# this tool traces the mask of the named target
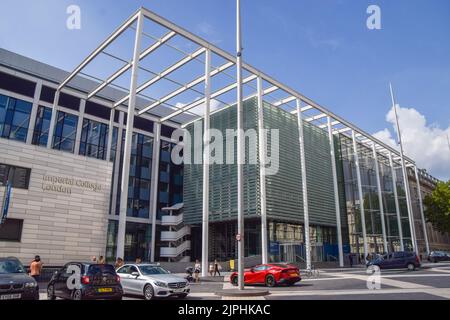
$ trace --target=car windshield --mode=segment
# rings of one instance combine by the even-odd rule
[[[25,273],[25,269],[24,268],[20,262],[15,260],[3,260],[5,261],[0,261],[0,274],[22,273]]]
[[[148,265],[150,266],[141,266],[139,267],[142,274],[145,275],[154,275],[169,274],[169,272],[164,269],[160,267],[154,266],[152,266]]]
[[[115,270],[113,266],[111,265],[107,265],[97,264],[95,265],[90,265],[88,270],[88,274],[90,275],[102,273],[101,274],[109,273],[112,274],[115,274]]]

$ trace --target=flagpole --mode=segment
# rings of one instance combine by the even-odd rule
[[[238,167],[237,176],[237,185],[238,183],[237,191],[238,195],[237,200],[238,228],[238,233],[237,237],[238,245],[238,284],[239,290],[244,290],[244,243],[245,239],[244,224],[244,197],[243,183],[244,185],[243,165],[245,158],[244,148],[243,119],[243,110],[242,77],[242,50],[241,27],[241,23],[240,0],[237,0],[237,80],[237,169]]]
[[[390,89],[391,97],[395,115],[397,129],[399,145],[400,145],[400,156],[402,168],[406,198],[408,214],[411,234],[411,238],[413,250],[417,255],[418,253],[417,243],[414,224],[414,216],[412,210],[412,205],[410,195],[409,183],[407,171],[404,158],[404,152],[401,131],[400,127],[398,114],[397,110],[398,104],[396,104],[393,88],[390,82]]]

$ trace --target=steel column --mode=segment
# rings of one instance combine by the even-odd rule
[[[332,129],[332,124],[331,119],[332,118],[328,117],[328,131],[330,147],[331,163],[332,167],[333,183],[335,199],[335,207],[336,215],[338,248],[339,256],[339,261],[340,267],[344,267],[344,258],[343,245],[342,234],[341,215],[341,211],[340,204],[338,183],[336,163],[336,158],[334,141],[334,137]]]
[[[265,168],[267,159],[267,147],[264,123],[264,115],[263,92],[263,83],[262,78],[258,77],[257,82],[258,110],[258,130],[259,140],[258,138],[259,146],[258,151],[259,149],[260,183],[260,199],[261,221],[261,237],[262,259],[263,264],[268,264],[268,250],[267,217],[266,194],[266,172]]]
[[[151,255],[151,262],[155,262],[156,240],[156,226],[158,207],[159,181],[160,154],[161,146],[161,123],[155,122],[154,127],[153,153],[152,156],[151,182],[151,195],[150,199],[151,209],[150,213],[152,226]]]
[[[417,184],[417,189],[419,201],[419,204],[423,229],[426,247],[427,253],[428,256],[430,253],[430,249],[428,237],[427,224],[425,218],[424,212],[422,195],[418,170],[417,166],[415,166],[415,176]]]
[[[53,137],[56,125],[58,109],[58,105],[60,92],[59,90],[56,90],[54,98],[54,100],[52,108],[51,120],[50,121],[48,134],[47,147],[49,149],[51,149],[53,145]]]
[[[364,203],[364,199],[362,187],[361,176],[361,172],[359,158],[356,137],[355,132],[356,131],[352,130],[352,138],[353,142],[354,158],[356,167],[357,179],[358,190],[360,206],[361,223],[362,229],[363,238],[364,252],[364,259],[366,260],[368,253],[367,235],[366,228],[365,214]]]
[[[307,270],[311,270],[312,265],[311,260],[311,251],[310,236],[309,213],[308,195],[307,178],[306,160],[305,151],[304,138],[303,121],[301,109],[301,101],[297,99],[296,101],[297,107],[297,115],[299,135],[300,155],[302,183],[303,206],[304,216],[305,243],[306,257],[306,266]]]
[[[107,145],[106,160],[109,161],[110,161],[111,155],[112,141],[114,126],[114,120],[115,110],[112,108],[110,111],[110,118],[108,130]]]
[[[26,144],[32,144],[33,140],[34,130],[36,121],[34,120],[36,119],[39,107],[39,104],[42,87],[42,80],[38,80],[36,84],[36,87],[33,100],[32,111],[31,111],[28,131],[27,133]]]
[[[404,251],[403,231],[402,228],[401,215],[398,196],[397,185],[397,177],[391,152],[389,152],[389,159],[392,173],[393,187],[394,197],[396,209],[397,218],[399,233],[401,251]]]
[[[124,258],[125,240],[126,226],[128,201],[129,176],[132,142],[135,112],[136,94],[139,66],[139,59],[141,48],[142,35],[144,24],[144,16],[140,11],[138,18],[134,47],[133,63],[131,76],[130,91],[130,96],[128,108],[127,121],[124,151],[122,175],[121,188],[120,207],[119,222],[117,240],[117,253],[116,257]]]
[[[210,74],[211,70],[211,51],[207,50],[205,55],[206,59],[205,68],[205,112],[204,116],[203,149],[203,181],[202,214],[202,267],[201,269],[203,277],[206,277],[208,273],[209,259],[209,198],[210,164],[210,138],[211,140],[210,131],[210,116],[211,94],[211,78]]]
[[[86,100],[82,99],[80,102],[77,127],[75,142],[74,150],[74,154],[79,155],[81,139],[84,121],[85,108],[86,104]]]
[[[379,166],[378,157],[376,149],[376,145],[377,144],[373,143],[373,154],[375,167],[377,184],[379,202],[380,210],[380,214],[382,230],[383,241],[384,249],[384,253],[388,253],[389,252],[388,247],[386,229],[385,218],[383,200],[381,186],[381,182]]]

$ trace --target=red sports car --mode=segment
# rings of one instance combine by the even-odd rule
[[[298,268],[295,266],[284,264],[275,264],[269,264],[259,265],[255,267],[245,271],[244,275],[244,279],[245,285],[249,285],[260,284],[264,285],[268,287],[273,287],[280,284],[284,284],[289,286],[293,285],[301,280],[300,272]],[[231,283],[236,286],[238,285],[238,275],[235,271],[230,278]]]

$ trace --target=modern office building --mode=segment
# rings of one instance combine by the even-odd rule
[[[184,128],[195,138],[195,125],[223,130],[238,128],[235,90],[238,86],[233,75],[237,64],[235,57],[146,9],[140,8],[73,71],[69,73],[0,48],[0,197],[6,219],[0,227],[0,256],[16,256],[26,262],[36,254],[41,255],[47,264],[59,265],[67,261],[103,255],[110,259],[123,256],[126,260],[168,261],[174,262],[202,259],[204,264],[213,259],[227,260],[237,257],[238,238],[244,241],[246,256],[260,256],[263,261],[345,261],[346,254],[351,252],[359,256],[395,250],[415,250],[421,253],[443,247],[448,238],[430,239],[434,234],[425,223],[420,195],[431,191],[435,180],[417,168],[412,158],[404,157],[405,167],[410,174],[406,184],[400,153],[305,96],[247,64],[243,63],[246,99],[243,104],[244,128],[258,132],[255,154],[246,146],[247,158],[256,158],[256,162],[244,164],[244,179],[237,179],[237,164],[175,164],[171,156],[172,149],[181,143],[172,136],[175,129]],[[262,128],[279,131],[279,141],[273,146],[269,135],[267,146],[279,148],[279,171],[268,176],[261,160],[267,157]],[[123,64],[104,80],[92,76],[84,69],[103,54]],[[105,49],[126,32],[132,33],[134,47],[131,60],[121,59]],[[164,53],[150,66],[143,62],[163,48],[175,51],[176,55]],[[237,218],[239,211],[245,214],[245,232],[237,237]],[[115,80],[130,72],[130,87],[119,86]],[[243,186],[243,208],[238,207],[238,189]],[[212,111],[212,101],[218,102],[218,110]],[[179,48],[191,48],[194,52],[186,52]],[[157,87],[169,81],[167,88]],[[164,63],[158,59],[174,59]]]

